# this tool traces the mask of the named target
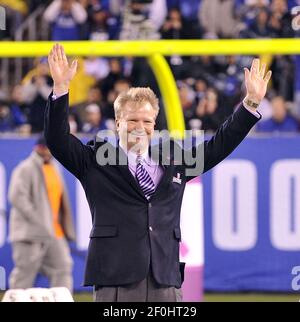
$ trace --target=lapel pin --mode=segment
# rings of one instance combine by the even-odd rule
[[[180,173],[177,173],[176,177],[173,177],[173,182],[180,184],[181,184],[182,181],[180,177]]]

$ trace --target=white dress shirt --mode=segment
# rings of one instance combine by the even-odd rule
[[[158,163],[158,162],[150,158],[148,151],[147,151],[142,154],[142,163],[144,167],[150,176],[155,186],[156,187],[157,187],[160,181],[163,174],[163,170],[161,166]],[[136,178],[136,169],[137,165],[136,163],[137,155],[135,152],[131,151],[127,151],[127,149],[122,145],[121,141],[121,139],[119,144],[120,146],[127,156],[128,162],[128,167],[130,171],[134,178]]]

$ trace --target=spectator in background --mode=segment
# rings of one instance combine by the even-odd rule
[[[100,40],[106,37],[106,32],[109,39],[117,39],[120,31],[120,18],[118,14],[114,15],[111,11],[111,0],[79,0],[79,1],[87,13],[87,19],[83,25],[81,25],[82,32],[83,38],[87,40],[91,38],[90,37],[91,28],[93,25],[93,30],[97,29],[96,33],[100,32],[102,35],[96,35],[96,37],[100,36]],[[101,22],[99,25],[97,21],[100,17]],[[97,16],[96,21],[94,21],[95,15]],[[100,12],[105,14],[100,16]],[[94,28],[97,24],[98,27]]]
[[[153,0],[145,1],[133,0],[129,1],[125,0],[110,0],[110,11],[115,15],[119,16],[122,23],[120,34],[120,39],[124,40],[127,39],[158,39],[159,35],[158,31],[163,23],[167,14],[167,9],[166,0]]]
[[[287,101],[293,101],[294,97],[294,92],[295,70],[295,61],[293,56],[283,55],[274,55],[272,61],[270,68],[273,70],[272,82],[273,88],[278,95],[283,97]]]
[[[248,28],[254,21],[256,19],[258,11],[261,9],[266,9],[268,8],[270,4],[270,0],[239,0],[241,1],[236,1],[235,8],[235,14],[241,23],[242,24],[237,27],[241,30],[244,30]]]
[[[26,123],[26,120],[19,107],[15,105],[10,106],[9,102],[1,101],[0,102],[0,133],[3,132],[13,132]]]
[[[24,101],[27,105],[28,111],[28,121],[31,127],[31,133],[38,133],[43,131],[44,123],[44,113],[45,105],[47,101],[48,97],[51,92],[52,88],[52,79],[49,74],[49,70],[48,65],[46,59],[40,59],[37,63],[36,67],[27,74],[24,78],[22,82],[22,89]]]
[[[84,61],[84,67],[86,74],[90,75],[91,76],[97,81],[99,81],[107,77],[110,71],[108,60],[105,58],[91,56],[93,57],[87,57]]]
[[[199,27],[197,30],[197,25],[193,23],[188,23],[182,18],[181,13],[178,8],[172,8],[169,12],[167,17],[160,31],[161,37],[163,39],[178,39],[197,38],[201,38],[201,33]],[[180,55],[173,55],[167,59],[171,66],[172,71],[176,79],[181,78],[188,74],[190,69],[189,58],[178,56]]]
[[[26,135],[30,135],[31,130],[31,126],[28,122],[28,110],[26,104],[24,103],[23,90],[21,85],[18,85],[13,88],[11,97],[10,106],[11,111],[15,118],[17,127],[16,128],[18,134]]]
[[[78,58],[77,63],[77,72],[75,76],[70,84],[69,98],[70,106],[75,112],[82,116],[82,110],[87,100],[88,93],[90,88],[95,85],[96,81],[94,74],[90,75],[89,60],[86,65],[84,58]]]
[[[90,40],[103,41],[108,40],[110,37],[109,32],[108,19],[109,15],[106,11],[102,9],[100,5],[98,6],[93,6],[91,10],[91,14],[89,26],[89,38]]]
[[[166,0],[153,0],[151,4],[150,3],[149,18],[151,22],[152,20],[153,25],[156,30],[159,30],[161,27],[166,17],[168,12],[167,7]]]
[[[21,85],[17,85],[13,87],[11,97],[11,106],[12,108],[15,107],[21,111],[24,116],[26,120],[27,118],[27,114],[28,110],[26,105],[24,102],[24,96],[23,89]]]
[[[99,87],[95,85],[96,86],[93,86],[89,89],[87,99],[87,104],[91,104],[95,103],[96,104],[100,104],[104,103],[102,93]]]
[[[241,91],[241,86],[243,78],[243,70],[241,66],[243,66],[243,60],[238,56],[217,56],[215,60],[216,68],[215,81],[210,83],[210,85],[217,89],[220,95],[222,95],[222,103],[220,107],[223,111],[225,115],[229,116],[233,111],[232,107],[239,103],[240,99]]]
[[[14,267],[9,278],[9,287],[15,289],[24,289],[33,287],[37,274],[41,273],[50,278],[50,287],[66,287],[72,292],[73,285],[72,276],[72,260],[67,240],[75,240],[75,234],[72,221],[72,216],[66,188],[58,168],[55,164],[43,138],[40,138],[36,143],[34,150],[29,157],[18,165],[13,172],[10,184],[8,196],[12,205],[10,217],[9,235],[12,246]]]
[[[131,85],[130,81],[124,78],[116,81],[113,87],[114,88],[109,91],[107,98],[107,104],[104,105],[102,109],[103,116],[107,119],[114,119],[115,117],[113,104],[117,96],[122,92],[128,90]]]
[[[279,0],[265,1],[247,1],[240,11],[240,17],[244,23],[243,27],[240,31],[240,38],[268,38],[293,37],[294,33],[292,29],[292,19],[291,15],[288,10],[287,0]]]
[[[276,30],[270,26],[269,21],[269,12],[267,8],[260,8],[255,19],[250,25],[250,26],[243,30],[241,32],[240,36],[243,38],[272,38],[277,36],[276,34]]]
[[[195,93],[191,87],[185,84],[180,84],[179,92],[179,96],[182,107],[187,130],[188,129],[190,129],[190,121],[193,117],[194,115],[196,106],[195,101]]]
[[[105,118],[103,119],[107,119],[109,118],[106,113],[108,104],[107,102],[103,100],[103,96],[101,91],[99,87],[95,85],[94,86],[90,88],[88,93],[87,100],[84,107],[83,112],[83,114],[81,114],[80,120],[86,120],[86,116],[87,114],[86,112],[87,106],[91,105],[95,105],[100,106],[101,117]]]
[[[115,82],[120,79],[123,78],[123,74],[122,67],[120,60],[117,58],[111,58],[109,61],[109,70],[110,70],[106,78],[102,80],[99,84],[100,87],[104,97],[104,99],[108,99],[107,98],[109,91],[113,89],[114,87]]]
[[[191,57],[190,64],[189,73],[189,77],[192,77],[196,79],[201,78],[205,79],[208,83],[214,83],[215,81],[216,74],[217,70],[217,66],[215,62],[215,57],[206,55],[202,55],[200,56],[195,56]]]
[[[266,96],[261,102],[258,110],[263,116],[263,121],[265,121],[271,118],[273,114],[272,109],[271,103],[269,99]]]
[[[69,124],[70,128],[70,133],[76,136],[77,134],[82,132],[82,121],[79,115],[73,111],[70,111],[68,117]]]
[[[118,0],[117,1],[113,0],[93,0],[87,1],[89,0],[81,0],[81,4],[85,1],[88,3],[84,5],[84,6],[86,10],[88,13],[89,18],[88,19],[88,26],[92,20],[92,16],[94,11],[100,10],[99,9],[106,13],[107,17],[105,24],[109,35],[109,39],[115,39],[113,40],[119,39],[119,37],[121,26],[120,8],[118,4]]]
[[[237,22],[234,16],[234,0],[203,0],[199,8],[199,22],[202,27],[205,33],[204,38],[233,38],[236,34],[236,28]]]
[[[84,123],[82,128],[82,132],[87,134],[96,135],[100,130],[104,130],[107,129],[105,122],[102,118],[100,106],[96,104],[91,104],[87,106],[86,105],[85,112],[86,114],[85,119],[85,123]]]
[[[133,61],[131,72],[130,76],[131,86],[136,86],[149,87],[155,91],[155,93],[159,93],[159,89],[157,83],[156,77],[155,77],[152,69],[149,64],[149,63],[145,57],[135,57]]]
[[[152,8],[156,9],[164,0],[143,1],[135,0],[129,1],[119,1],[125,5],[120,7],[122,14],[122,19],[123,23],[121,29],[120,35],[120,39],[123,40],[144,39],[142,40],[151,39],[159,39],[159,34],[157,31],[155,24],[160,19],[156,19],[153,21],[150,19],[151,13],[151,3],[156,3],[156,6],[152,7]],[[157,18],[155,15],[151,17]],[[121,9],[123,6],[123,10]]]
[[[210,131],[216,131],[222,123],[224,120],[224,118],[222,114],[220,109],[218,107],[218,96],[216,91],[212,88],[208,88],[208,89],[204,97],[202,97],[197,106],[195,114],[197,118],[201,119],[201,130]]]
[[[130,8],[126,7],[126,0],[109,0],[109,11],[114,15],[118,16],[123,15],[123,20],[126,14],[125,11],[132,8],[137,9],[140,11],[143,11],[152,23],[153,28],[157,30],[160,28],[164,21],[168,11],[169,6],[167,6],[168,0],[154,0],[144,1],[144,5],[141,1],[131,0],[131,4]],[[137,3],[139,2],[143,4],[140,6],[132,6],[133,2]]]
[[[169,12],[167,17],[160,31],[161,34],[161,38],[166,39],[179,39],[190,38],[188,30],[186,25],[182,18],[180,11],[176,8],[172,8]]]
[[[271,99],[272,113],[272,117],[265,121],[261,122],[261,124],[257,125],[257,131],[260,132],[295,132],[299,131],[299,122],[291,115],[288,112],[286,103],[283,97],[278,96]]]
[[[129,90],[129,89],[131,85],[130,81],[129,80],[125,78],[122,78],[120,79],[115,82],[113,90],[116,92],[117,96],[122,92],[124,92],[128,90]]]
[[[87,14],[84,8],[81,4],[74,0],[54,0],[47,8],[44,14],[44,19],[51,24],[51,40],[81,40],[81,33],[80,26],[85,22],[87,18]]]
[[[288,9],[288,5],[287,0],[272,0],[271,6],[271,10],[270,25],[276,33],[276,36],[279,37],[286,38],[290,38],[294,36],[294,33],[292,27],[292,17]]]
[[[197,79],[195,82],[196,100],[198,102],[203,98],[205,97],[207,89],[207,82],[203,79]]]

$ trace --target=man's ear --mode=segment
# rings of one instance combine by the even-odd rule
[[[119,128],[120,120],[119,119],[115,119],[116,129],[118,132]]]

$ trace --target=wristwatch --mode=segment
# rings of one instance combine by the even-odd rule
[[[257,103],[256,103],[249,99],[246,99],[245,101],[245,105],[246,104],[250,107],[256,108],[260,105]]]

